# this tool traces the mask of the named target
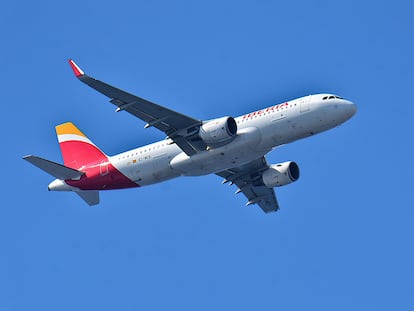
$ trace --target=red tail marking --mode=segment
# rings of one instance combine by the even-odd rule
[[[71,140],[60,143],[61,152],[63,157],[64,163],[67,166],[75,169],[79,169],[83,166],[89,166],[103,162],[109,161],[108,160],[107,156],[100,150],[95,146],[89,143],[80,141]]]

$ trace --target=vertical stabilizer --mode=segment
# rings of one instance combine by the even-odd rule
[[[62,154],[64,163],[65,166],[76,169],[79,169],[86,166],[107,161],[107,156],[72,123],[68,122],[63,124],[56,126],[56,131]]]

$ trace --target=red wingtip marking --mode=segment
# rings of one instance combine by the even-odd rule
[[[84,75],[84,73],[80,68],[71,58],[69,61],[69,63],[76,77],[80,77],[80,76]]]

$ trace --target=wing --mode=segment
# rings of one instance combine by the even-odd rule
[[[241,192],[247,197],[248,201],[246,205],[258,204],[265,213],[274,212],[280,208],[273,188],[269,188],[264,185],[262,181],[262,173],[269,167],[265,158],[263,156],[262,158],[255,160],[244,165],[219,172],[218,175],[224,178],[223,184],[229,182],[236,185],[239,189],[235,192],[237,193]]]
[[[188,155],[192,155],[206,148],[206,146],[197,135],[199,127],[202,123],[201,121],[179,113],[136,96],[119,89],[101,81],[95,79],[85,74],[73,60],[68,60],[77,78],[94,89],[110,98],[110,102],[117,106],[116,112],[124,110],[146,122],[145,128],[154,127],[164,132],[170,138]]]

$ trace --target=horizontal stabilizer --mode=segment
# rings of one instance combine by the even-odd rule
[[[29,155],[22,158],[27,161],[41,169],[51,175],[58,179],[63,180],[80,178],[84,173],[82,172],[51,161],[32,155]]]
[[[77,194],[90,206],[99,204],[100,200],[99,195],[99,191],[76,191]]]

